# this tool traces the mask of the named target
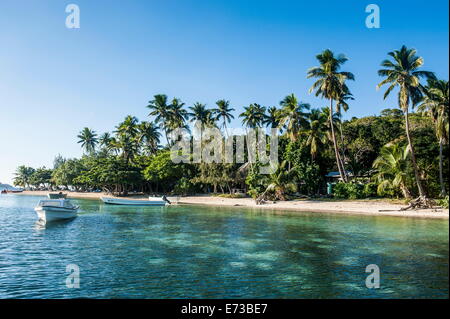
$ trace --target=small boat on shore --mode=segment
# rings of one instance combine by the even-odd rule
[[[49,199],[66,199],[67,195],[68,194],[64,194],[61,192],[59,193],[49,193],[48,196]]]
[[[73,205],[69,200],[63,199],[58,199],[54,200],[43,200],[39,201],[38,205],[35,209],[39,219],[45,222],[57,220],[70,219],[76,217],[79,206]]]
[[[165,206],[171,203],[164,196],[162,197],[150,197],[146,200],[134,199],[123,199],[119,198],[101,197],[101,199],[105,204],[116,205],[140,206]]]

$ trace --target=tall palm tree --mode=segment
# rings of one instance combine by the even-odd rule
[[[302,128],[306,126],[308,113],[304,112],[304,110],[310,110],[310,105],[306,103],[299,102],[297,98],[294,94],[290,94],[283,99],[280,103],[281,107],[280,114],[280,125],[286,127],[286,132],[292,142],[296,140]]]
[[[202,127],[207,123],[210,117],[211,111],[206,108],[206,105],[198,102],[196,102],[192,107],[188,107],[191,112],[188,112],[188,116],[190,117],[192,121],[197,121],[201,123]]]
[[[167,95],[160,94],[155,95],[153,100],[151,100],[147,106],[151,110],[148,116],[155,116],[155,122],[163,129],[167,143],[169,144],[168,131],[169,121],[171,117],[170,111],[171,107],[169,106],[168,101]]]
[[[127,135],[131,138],[135,138],[139,132],[138,127],[139,120],[136,117],[129,115],[124,119],[124,121],[120,123],[119,124],[116,128],[116,133],[120,135]]]
[[[252,103],[248,107],[244,107],[244,112],[243,112],[238,116],[242,118],[242,122],[247,128],[251,128],[254,129],[258,127],[261,127],[263,123],[265,115],[265,107],[262,106],[256,103]]]
[[[98,142],[97,136],[96,132],[86,127],[78,134],[79,141],[78,142],[84,149],[86,153],[91,154],[95,151],[95,148]]]
[[[158,127],[153,123],[142,121],[138,126],[139,133],[138,134],[138,143],[146,150],[148,154],[155,154],[158,149],[158,145],[160,142],[161,133],[158,131]]]
[[[312,109],[308,116],[308,124],[304,132],[307,137],[305,144],[310,147],[310,152],[312,161],[314,161],[322,146],[324,146],[327,142],[327,124],[328,118],[326,113],[319,109]]]
[[[279,128],[280,124],[280,111],[277,107],[273,106],[274,107],[269,107],[267,110],[267,115],[265,115],[263,122],[264,125],[266,125],[266,127],[275,128]]]
[[[233,118],[234,120],[234,116],[230,113],[236,109],[230,107],[230,102],[226,100],[222,99],[216,102],[217,108],[213,110],[214,113],[216,117],[216,120],[222,120],[222,126],[224,129],[226,135],[228,136],[227,127],[227,123],[230,123]]]
[[[379,157],[374,161],[373,166],[378,172],[373,176],[379,181],[378,190],[378,194],[389,188],[394,189],[400,188],[405,198],[411,198],[411,194],[407,186],[407,180],[408,176],[407,169],[407,160],[410,149],[407,147],[402,147],[398,144],[390,143],[381,148]]]
[[[443,145],[449,143],[449,81],[428,79],[428,85],[423,88],[424,95],[423,100],[419,108],[420,111],[428,113],[432,119],[435,126],[436,135],[439,141],[439,174],[441,190],[441,196],[446,196],[446,191],[443,176]]]
[[[420,78],[429,78],[434,79],[435,75],[431,72],[418,70],[424,63],[423,58],[416,55],[416,50],[407,48],[406,46],[402,46],[400,50],[396,50],[388,53],[393,61],[386,59],[380,64],[383,68],[378,71],[379,76],[386,77],[383,81],[378,84],[377,89],[386,84],[390,84],[384,95],[385,100],[393,90],[397,87],[399,88],[398,99],[399,106],[404,113],[406,134],[408,141],[410,152],[415,178],[419,192],[420,199],[425,200],[426,195],[420,179],[419,170],[415,155],[414,147],[410,133],[409,116],[409,108],[411,104],[413,108],[420,102],[422,96]]]
[[[344,55],[340,54],[336,57],[332,51],[327,49],[316,56],[316,57],[320,64],[319,66],[308,69],[307,78],[317,78],[317,80],[309,90],[311,92],[316,91],[315,95],[329,100],[330,104],[329,108],[330,108],[329,120],[331,124],[334,112],[333,107],[333,101],[337,101],[338,105],[342,105],[343,97],[348,96],[350,92],[346,84],[346,80],[354,80],[354,75],[349,72],[339,71],[344,63],[348,60]],[[346,173],[345,168],[342,164],[339,153],[334,126],[330,125],[331,132],[334,148],[337,166],[342,180],[346,182],[348,181],[347,173]]]
[[[169,115],[168,119],[167,132],[170,133],[176,129],[182,128],[187,129],[188,129],[188,124],[187,126],[186,122],[189,118],[187,110],[184,108],[185,104],[181,100],[177,98],[173,98],[173,99],[169,107]]]

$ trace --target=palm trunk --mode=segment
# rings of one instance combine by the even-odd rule
[[[425,198],[426,196],[422,184],[420,180],[419,172],[416,160],[415,153],[410,134],[409,122],[409,118],[408,107],[405,107],[405,128],[409,146],[410,150],[412,163],[416,181],[419,193],[420,198]]]
[[[444,182],[443,177],[443,139],[442,136],[439,140],[439,174],[441,190],[441,196],[444,197],[446,196],[446,191]]]
[[[334,147],[336,162],[341,179],[345,182],[347,182],[346,175],[344,175],[343,168],[341,165],[341,162],[337,145],[333,122],[333,101],[334,100],[330,99],[330,113],[329,118],[332,136]]]

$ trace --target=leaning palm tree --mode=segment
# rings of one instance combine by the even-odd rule
[[[171,117],[170,111],[171,107],[168,103],[168,99],[166,95],[162,94],[155,95],[153,100],[151,100],[147,106],[151,110],[148,116],[155,116],[155,121],[164,131],[167,143],[169,144],[168,131],[169,121]]]
[[[226,100],[222,99],[216,102],[217,108],[213,110],[215,117],[216,115],[216,120],[222,120],[222,125],[221,125],[224,129],[226,135],[228,136],[227,127],[227,123],[230,123],[233,118],[234,120],[234,116],[230,113],[236,109],[230,107],[230,102]]]
[[[275,173],[269,175],[269,184],[266,188],[264,192],[256,199],[257,204],[262,203],[267,197],[270,193],[276,200],[287,200],[286,195],[293,192],[297,191],[297,186],[294,180],[294,170],[286,168],[287,161],[283,161]]]
[[[424,97],[419,109],[420,111],[428,113],[432,119],[435,126],[436,135],[439,141],[439,173],[441,192],[440,196],[444,197],[446,193],[445,185],[443,177],[443,145],[449,143],[449,81],[428,79],[428,85],[423,88]]]
[[[84,149],[86,153],[91,154],[95,151],[95,148],[98,142],[97,136],[96,132],[86,127],[79,133],[78,137],[79,139],[78,143],[81,144],[82,148]]]
[[[373,166],[377,171],[374,177],[379,183],[377,190],[379,194],[388,189],[400,189],[405,198],[411,198],[411,194],[407,186],[407,181],[408,177],[407,168],[408,163],[407,159],[410,150],[409,147],[402,147],[398,144],[394,143],[390,143],[381,148],[379,157],[374,161]]]
[[[415,155],[414,147],[410,133],[409,116],[409,108],[411,104],[413,108],[420,102],[422,96],[420,78],[425,78],[434,79],[435,75],[431,72],[418,70],[424,63],[423,58],[416,55],[416,49],[409,49],[403,45],[400,50],[396,50],[388,53],[392,60],[385,60],[380,64],[383,68],[378,71],[378,75],[386,78],[376,86],[379,88],[387,83],[389,86],[384,95],[385,100],[393,90],[397,87],[399,88],[398,98],[399,106],[404,113],[405,121],[405,127],[414,174],[419,193],[419,197],[418,201],[423,205],[427,207],[431,205],[426,198],[426,194],[421,182],[417,163]]]
[[[295,141],[300,133],[301,129],[307,125],[307,119],[308,113],[303,111],[310,109],[310,105],[306,103],[299,102],[295,95],[292,94],[285,97],[280,103],[281,107],[280,114],[280,126],[286,127],[286,132],[289,137],[291,141]]]
[[[317,80],[310,89],[309,92],[316,91],[315,95],[330,100],[330,116],[329,120],[331,124],[334,112],[333,107],[333,101],[336,101],[340,106],[344,96],[348,96],[350,92],[346,84],[346,80],[354,80],[354,76],[352,73],[348,72],[339,71],[341,67],[348,59],[342,54],[335,56],[332,51],[327,49],[316,56],[321,66],[314,67],[308,70],[307,78],[317,78]],[[336,160],[337,167],[339,171],[341,179],[346,182],[348,181],[347,174],[340,158],[334,126],[330,125],[331,132]]]

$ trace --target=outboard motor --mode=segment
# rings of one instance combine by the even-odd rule
[[[169,205],[170,204],[172,203],[169,201],[165,195],[163,195],[162,198],[162,200],[166,201]]]

